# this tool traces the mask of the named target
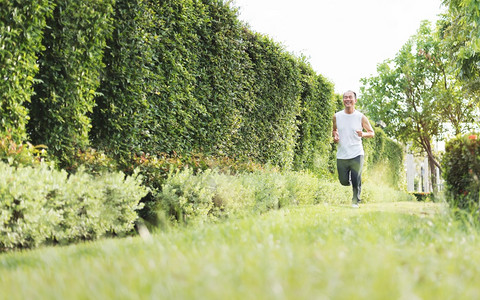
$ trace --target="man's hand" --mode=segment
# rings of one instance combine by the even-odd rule
[[[339,139],[339,136],[338,131],[333,131],[333,138],[335,143],[338,143]]]
[[[363,136],[363,131],[361,130],[357,130],[356,132],[358,136],[362,138]]]

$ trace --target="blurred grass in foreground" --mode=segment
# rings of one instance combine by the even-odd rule
[[[224,223],[172,228],[143,239],[139,237],[101,241],[66,247],[57,247],[0,255],[0,299],[478,299],[480,295],[480,266],[479,235],[477,229],[465,222],[455,221],[442,204],[412,202],[366,203],[359,209],[353,209],[346,205],[323,205],[289,207],[259,216],[228,220]]]

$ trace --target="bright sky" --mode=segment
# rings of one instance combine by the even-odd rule
[[[326,77],[335,84],[335,92],[340,93],[350,89],[359,92],[360,78],[369,77],[376,74],[376,65],[387,59],[393,58],[410,37],[415,34],[422,20],[436,21],[438,14],[444,11],[440,0],[233,0],[233,6],[239,7],[239,18],[248,24],[253,31],[268,35],[275,41],[285,46],[286,50],[297,56],[301,54],[305,55],[315,71]]]

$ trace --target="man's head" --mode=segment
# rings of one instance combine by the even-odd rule
[[[343,101],[345,108],[354,107],[357,101],[356,93],[354,91],[348,90],[343,95]]]

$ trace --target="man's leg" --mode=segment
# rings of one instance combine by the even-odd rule
[[[361,175],[364,161],[364,157],[365,156],[361,155],[351,160],[351,180],[352,184],[353,194],[352,202],[355,204],[361,201],[360,195],[361,193]]]
[[[349,186],[351,183],[351,178],[350,180],[351,175],[350,164],[350,160],[346,159],[337,159],[337,168],[338,178],[341,184],[345,186]]]

